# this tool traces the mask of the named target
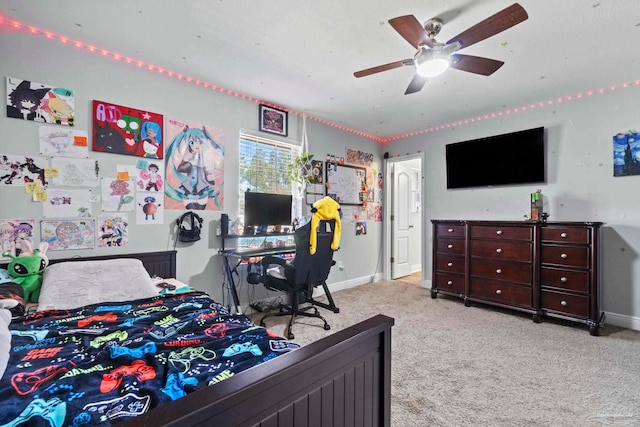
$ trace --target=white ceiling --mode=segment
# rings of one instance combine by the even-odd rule
[[[420,93],[403,95],[415,71],[410,66],[356,79],[353,71],[413,57],[415,50],[386,22],[394,17],[412,13],[421,22],[433,17],[444,17],[445,24],[437,40],[444,42],[482,20],[512,4],[510,0],[99,0],[68,0],[46,1],[0,0],[0,14],[11,19],[116,52],[300,112],[381,138],[388,138],[467,118],[640,79],[640,1],[634,0],[520,0],[530,19],[497,35],[464,49],[460,53],[501,60],[506,64],[491,76],[485,77],[453,69],[427,83]]]

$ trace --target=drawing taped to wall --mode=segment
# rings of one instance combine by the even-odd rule
[[[619,176],[640,175],[640,133],[635,131],[630,131],[626,133],[619,133],[613,137],[613,150],[614,172],[614,176]]]
[[[224,190],[224,148],[222,144],[224,134],[222,130],[203,125],[183,122],[175,120],[167,120],[167,138],[168,142],[166,154],[165,209],[212,210],[223,210]]]
[[[95,100],[93,100],[93,142],[92,147],[94,151],[115,153],[150,158],[163,158],[164,149],[163,140],[163,115],[146,111]]]
[[[41,242],[49,243],[48,250],[52,251],[59,250],[90,249],[95,248],[95,222],[93,219],[87,220],[43,220],[40,222],[41,226]]]
[[[11,220],[0,220],[0,243],[1,247],[0,256],[0,261],[9,261],[12,259],[7,257],[2,257],[3,253],[8,252],[17,257],[21,252],[27,248],[27,243],[32,247],[34,246],[33,235],[33,231],[35,224],[35,219],[13,219]]]
[[[7,97],[6,109],[8,117],[37,122],[70,126],[74,126],[74,94],[73,90],[11,77],[7,77],[6,81]]]
[[[159,161],[151,161],[140,159],[136,166],[138,171],[137,176],[137,191],[144,191],[159,192],[163,191],[164,164]]]
[[[75,129],[68,129],[50,126],[39,126],[39,138],[40,154],[46,156],[54,156],[80,158],[89,158],[88,141],[88,135],[86,131],[82,131]]]
[[[138,191],[136,194],[136,224],[141,225],[155,225],[164,223],[164,212],[163,199],[156,193]]]
[[[44,187],[48,186],[48,181],[45,176],[45,167],[48,165],[46,159],[41,157],[32,157],[21,155],[4,155],[0,154],[0,186],[24,186],[28,183],[37,182]]]
[[[97,187],[99,184],[98,176],[99,172],[98,161],[91,159],[81,159],[57,157],[51,158],[51,166],[57,170],[59,176],[50,178],[52,185],[63,186],[82,186]]]
[[[98,247],[114,247],[125,246],[128,242],[128,227],[129,223],[127,213],[104,213],[99,215],[98,219],[99,229],[97,235]]]
[[[58,217],[74,217],[83,218],[92,217],[90,197],[90,190],[86,189],[51,188],[47,190],[48,195],[47,200],[42,202],[43,210],[43,217],[47,218]]]
[[[114,178],[101,178],[101,189],[102,211],[109,212],[134,211],[134,194],[135,182],[133,179],[121,180]]]

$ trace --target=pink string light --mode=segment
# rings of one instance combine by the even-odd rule
[[[388,137],[379,137],[330,121],[249,96],[193,77],[165,69],[161,67],[115,53],[105,49],[86,44],[79,40],[72,40],[65,36],[24,24],[16,20],[10,20],[0,14],[0,27],[4,26],[33,35],[42,37],[51,40],[56,40],[65,45],[70,43],[78,49],[93,53],[98,53],[104,57],[109,57],[115,61],[135,64],[137,68],[156,73],[164,76],[225,94],[251,102],[264,104],[270,107],[280,109],[297,116],[303,116],[318,123],[366,138],[382,144],[386,144],[402,139],[452,128],[494,118],[544,107],[548,105],[560,104],[566,101],[578,100],[615,91],[619,89],[623,89],[640,86],[640,79],[615,85],[557,98],[521,106],[460,120],[411,132]]]

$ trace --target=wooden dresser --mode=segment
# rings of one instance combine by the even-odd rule
[[[438,293],[460,297],[468,307],[474,302],[488,304],[531,313],[535,322],[539,322],[545,316],[561,318],[587,324],[592,335],[597,335],[602,324],[604,315],[600,310],[599,299],[599,250],[598,237],[602,223],[588,222],[469,221],[433,220],[433,268],[431,297],[436,298]]]

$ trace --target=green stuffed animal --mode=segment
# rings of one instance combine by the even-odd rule
[[[49,261],[45,254],[46,250],[36,249],[30,251],[21,253],[20,256],[15,256],[9,252],[2,253],[3,257],[7,257],[12,258],[7,268],[9,275],[13,278],[13,282],[21,285],[24,291],[24,302],[38,302],[42,281],[42,273],[48,264]]]

